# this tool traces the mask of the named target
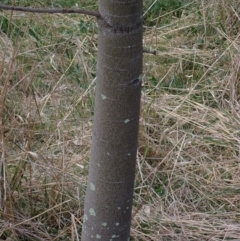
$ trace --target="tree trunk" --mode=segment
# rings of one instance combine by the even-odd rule
[[[113,241],[125,241],[130,240],[130,234],[131,216],[135,169],[139,120],[141,90],[142,68],[142,0],[120,0],[116,1],[110,0],[100,0],[100,4],[99,9],[101,16],[98,21],[99,30],[98,45],[97,82],[95,96],[95,106],[91,152],[88,182],[87,191],[85,201],[84,216],[82,232],[82,241],[96,240]]]

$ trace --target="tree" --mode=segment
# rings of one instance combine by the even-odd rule
[[[120,0],[116,1],[100,0],[99,5],[99,12],[77,9],[41,9],[11,6],[0,4],[0,9],[14,10],[19,11],[45,13],[79,13],[97,16],[99,29],[98,46],[97,82],[95,96],[95,106],[92,143],[89,172],[87,191],[85,201],[82,235],[82,241],[94,240],[125,241],[129,240],[130,232],[131,216],[135,169],[139,121],[140,103],[141,95],[142,61],[143,50],[142,47],[142,22],[143,0]]]
[[[125,241],[129,240],[130,232],[131,215],[135,168],[137,145],[141,91],[142,61],[142,0],[122,0],[116,1],[100,0],[99,10],[102,17],[98,19],[98,49],[97,82],[95,93],[95,105],[92,142],[89,173],[87,191],[85,201],[82,241],[95,240],[102,240]]]

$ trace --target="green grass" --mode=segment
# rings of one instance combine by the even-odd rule
[[[240,190],[239,185],[239,131],[240,113],[239,101],[240,91],[239,78],[240,74],[239,39],[240,23],[239,4],[237,0],[209,1],[152,1],[144,1],[144,48],[150,51],[156,51],[158,55],[144,53],[144,77],[142,93],[142,107],[133,212],[131,240],[145,241],[154,240],[233,240],[239,237]],[[0,240],[77,240],[76,233],[80,235],[91,141],[91,132],[94,107],[94,92],[96,72],[97,40],[97,25],[94,18],[74,14],[64,15],[34,14],[14,12],[12,16],[9,11],[0,11],[0,97],[7,95],[0,111],[1,128],[0,231]],[[80,7],[97,10],[97,1],[36,1],[16,1],[16,5],[42,7]],[[5,5],[12,2],[4,0]]]

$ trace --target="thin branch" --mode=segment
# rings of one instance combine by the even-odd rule
[[[101,16],[101,14],[97,11],[87,10],[75,8],[53,8],[49,9],[45,8],[40,8],[22,7],[13,6],[2,4],[0,4],[0,9],[16,11],[28,12],[37,13],[49,13],[51,14],[56,13],[60,13],[64,14],[69,13],[75,13],[88,15],[97,17],[98,18],[102,17]]]
[[[157,55],[157,51],[156,50],[152,51],[145,49],[143,49],[143,53],[147,53],[155,55]]]

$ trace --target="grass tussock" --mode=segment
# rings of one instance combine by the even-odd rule
[[[205,1],[146,1],[144,9],[144,48],[149,51],[157,51],[157,56],[148,53],[144,53],[144,80],[142,92],[142,112],[140,122],[139,144],[132,226],[132,240],[144,241],[193,240],[239,240],[240,226],[240,161],[239,157],[240,143],[240,80],[240,23],[239,0]],[[0,11],[0,152],[1,156],[0,199],[0,240],[79,240],[80,236],[91,139],[91,133],[94,105],[93,101],[96,72],[97,40],[97,27],[95,19],[86,16],[72,15],[45,15]],[[77,5],[77,1],[70,1],[69,6],[63,1],[43,1],[42,4],[30,1],[24,1],[24,6],[41,6],[69,7]],[[89,1],[77,6],[96,9],[96,3]]]

